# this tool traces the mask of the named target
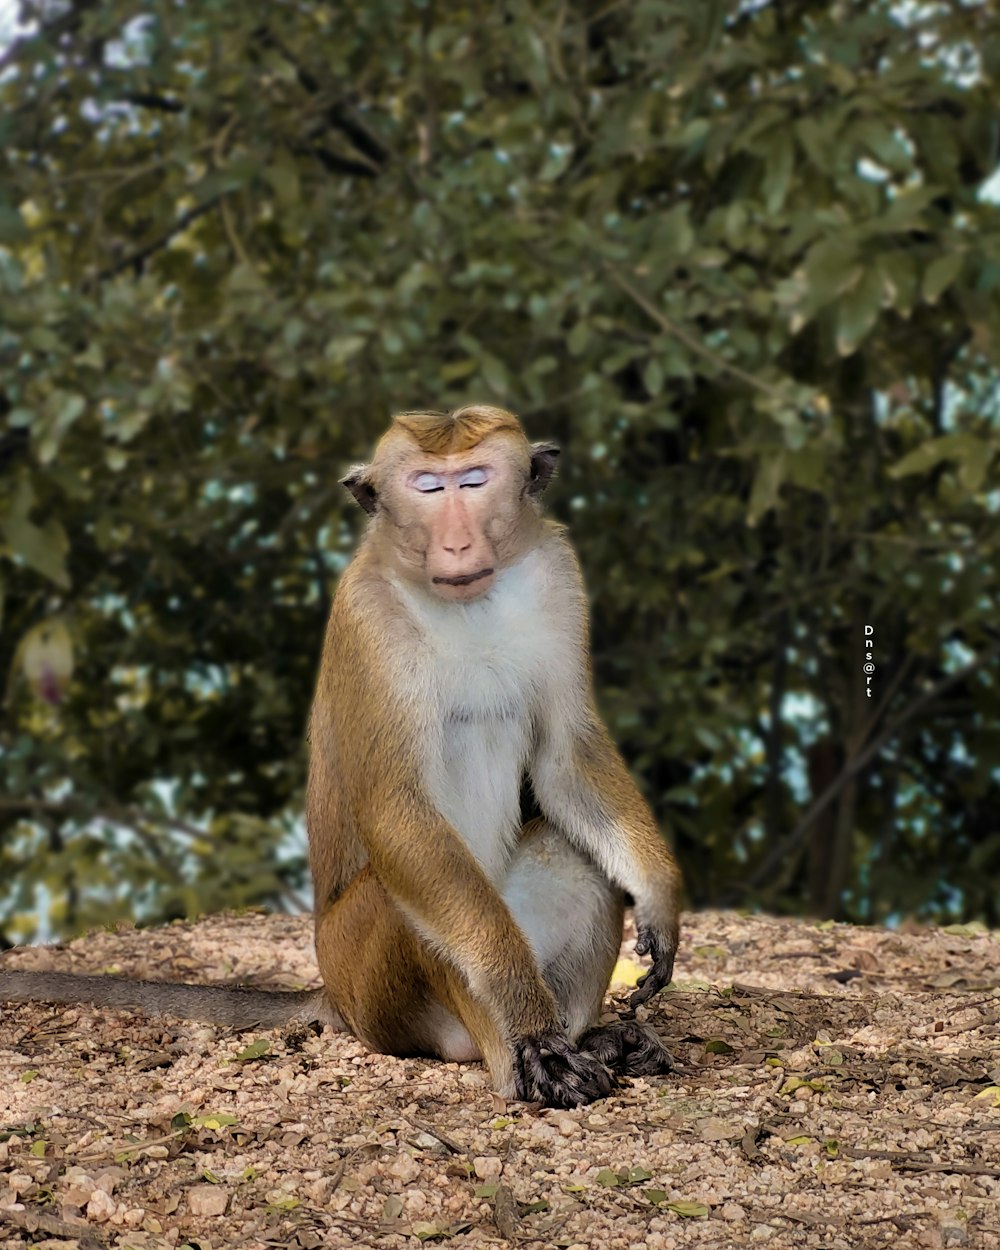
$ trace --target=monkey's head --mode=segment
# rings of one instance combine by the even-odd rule
[[[342,481],[373,520],[375,537],[397,571],[442,599],[466,603],[487,594],[500,570],[516,562],[537,540],[540,518],[540,496],[553,475],[559,450],[551,443],[529,445],[517,417],[503,409],[474,404],[448,413],[400,413],[378,444],[371,465],[355,467]]]

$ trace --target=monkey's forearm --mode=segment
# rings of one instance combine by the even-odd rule
[[[290,1023],[329,1022],[331,1014],[323,991],[272,992],[240,987],[203,986],[134,980],[110,976],[85,976],[59,972],[7,970],[0,969],[0,1000],[9,1002],[90,1003],[98,1006],[136,1008],[146,1014],[162,1014],[219,1024],[238,1029],[281,1027]]]
[[[636,951],[653,956],[654,966],[633,998],[634,1005],[644,1001],[670,981],[678,939],[678,901],[680,878],[676,864],[628,770],[595,714],[576,738],[555,726],[544,739],[531,773],[536,794],[546,815],[564,830],[569,839],[587,852],[610,880],[634,898],[639,939]]]

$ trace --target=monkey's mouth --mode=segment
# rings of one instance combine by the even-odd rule
[[[437,576],[432,579],[434,584],[440,584],[454,586],[464,586],[469,585],[479,580],[493,575],[494,571],[493,567],[488,567],[475,573],[453,577],[449,577]]]

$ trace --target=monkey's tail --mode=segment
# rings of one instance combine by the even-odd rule
[[[317,1022],[341,1029],[345,1027],[322,990],[275,992],[236,986],[211,986],[135,980],[110,976],[89,976],[47,971],[0,970],[0,1002],[92,1003],[98,1006],[136,1008],[146,1014],[162,1014],[223,1025],[236,1029],[269,1028]]]

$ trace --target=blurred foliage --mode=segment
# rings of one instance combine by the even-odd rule
[[[288,837],[301,812],[305,720],[328,595],[361,523],[336,478],[367,451],[393,410],[485,400],[519,410],[534,437],[556,436],[566,452],[551,508],[572,526],[592,593],[598,691],[613,732],[679,850],[691,898],[877,920],[898,915],[1000,918],[1000,709],[998,639],[1000,212],[983,187],[997,167],[1000,34],[990,4],[817,0],[637,0],[633,3],[300,3],[48,0],[24,7],[25,26],[0,55],[0,564],[4,585],[0,662],[9,675],[0,740],[0,925],[10,941],[32,935],[41,907],[56,933],[129,914],[152,920],[247,902],[288,903],[305,881],[301,844]],[[72,675],[25,671],[26,638],[50,621],[73,638]],[[866,698],[864,625],[873,626],[873,698]]]

